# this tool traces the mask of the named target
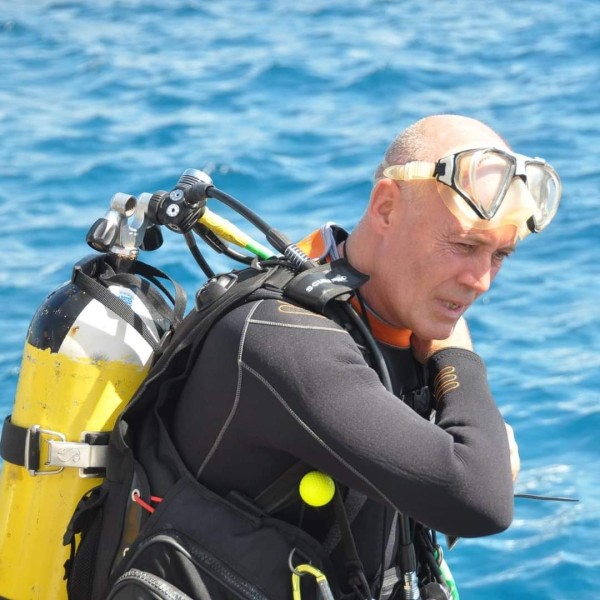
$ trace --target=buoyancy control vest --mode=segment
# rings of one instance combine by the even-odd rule
[[[189,374],[212,326],[223,314],[244,302],[260,298],[280,298],[284,295],[322,312],[331,300],[345,297],[364,280],[344,260],[297,275],[284,268],[250,269],[221,276],[210,281],[198,294],[198,306],[185,319],[124,412],[119,417],[111,435],[105,481],[82,498],[65,535],[65,542],[75,548],[75,536],[80,533],[81,541],[68,566],[69,599],[125,598],[133,590],[145,589],[144,596],[159,587],[176,586],[177,593],[195,598],[226,599],[234,598],[271,599],[291,598],[293,574],[288,564],[309,564],[320,573],[329,573],[327,554],[316,541],[300,529],[270,516],[264,497],[257,499],[243,498],[236,494],[223,499],[199,483],[184,466],[169,435],[168,424],[170,410]],[[302,598],[317,598],[318,579],[302,577]],[[337,583],[331,579],[328,584],[337,598],[341,597]],[[278,501],[271,489],[268,504]]]
[[[327,581],[328,559],[319,544],[300,529],[273,518],[269,510],[289,488],[290,480],[276,481],[257,498],[219,497],[190,476],[169,436],[170,411],[212,325],[229,310],[253,298],[282,296],[311,310],[339,318],[367,348],[368,360],[390,390],[385,363],[366,325],[346,301],[365,279],[342,260],[318,266],[281,234],[213,185],[206,173],[188,169],[172,191],[132,196],[116,193],[106,217],[97,221],[88,234],[88,244],[108,255],[85,262],[84,268],[76,268],[70,286],[51,296],[37,314],[31,327],[50,313],[53,327],[76,295],[100,305],[123,337],[117,372],[100,379],[109,390],[107,402],[94,382],[84,411],[79,407],[85,386],[75,383],[75,394],[50,385],[47,397],[40,394],[55,372],[79,382],[79,362],[55,343],[48,358],[32,339],[28,341],[12,419],[6,421],[2,438],[3,471],[0,492],[5,517],[0,578],[0,596],[14,600],[39,597],[72,598],[149,598],[251,599],[315,598],[343,598],[335,580]],[[175,328],[183,310],[179,291],[167,296],[174,306],[169,313],[155,297],[166,292],[151,267],[141,274],[153,285],[135,278],[137,250],[158,248],[157,228],[162,225],[185,236],[193,256],[210,279],[197,295],[197,307]],[[250,268],[218,276],[211,272],[190,239],[192,229],[213,248],[249,265],[250,259],[230,250],[224,240],[231,241],[259,257]],[[233,207],[257,226],[281,255],[277,256],[205,209],[206,198],[213,197]],[[400,585],[416,588],[402,597],[418,598],[414,560],[388,586],[393,595]],[[135,369],[119,364],[130,360],[127,339],[132,330],[149,346]],[[120,286],[113,286],[103,267],[125,255],[126,272],[109,273]],[[72,513],[63,541],[72,551],[66,563],[67,587],[62,580],[62,565],[67,555],[56,546]],[[103,355],[85,356],[84,371],[91,363],[100,374],[107,373]],[[59,405],[70,405],[59,420],[45,418],[46,404]],[[59,328],[65,340],[85,330],[75,319],[68,328]],[[366,599],[370,594],[361,580],[359,563],[350,574]],[[59,476],[76,477],[78,473],[95,477],[78,482],[59,483]],[[87,325],[106,330],[109,324],[93,315]],[[35,556],[44,556],[42,569],[31,569]],[[292,473],[294,485],[305,466]],[[26,471],[34,477],[23,487]],[[93,434],[80,441],[78,436],[91,430]],[[40,413],[28,414],[29,405]],[[40,477],[51,470],[53,477]],[[93,486],[105,474],[102,484]]]

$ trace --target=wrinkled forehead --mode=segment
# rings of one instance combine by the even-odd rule
[[[492,224],[486,223],[487,227],[482,227],[481,220],[464,221],[459,219],[450,210],[439,210],[439,217],[443,232],[451,240],[468,242],[468,243],[497,249],[502,248],[514,250],[517,245],[519,237],[519,231],[517,226],[512,223],[498,223]]]
[[[509,152],[513,152],[509,146],[499,138],[494,139],[486,138],[488,139],[475,140],[468,143],[456,145],[457,144],[452,145],[445,150],[441,151],[437,159],[470,150],[483,149],[497,149]]]

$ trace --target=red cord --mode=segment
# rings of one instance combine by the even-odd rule
[[[143,500],[140,496],[138,490],[134,490],[131,497],[133,501],[137,503],[143,508],[152,514],[156,509]],[[158,503],[162,502],[162,498],[154,496],[151,496],[150,499],[153,502]]]

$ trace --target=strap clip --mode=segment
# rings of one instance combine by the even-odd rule
[[[292,574],[292,586],[293,600],[301,600],[300,577],[307,573],[313,576],[316,582],[319,595],[322,600],[335,600],[325,575],[318,569],[309,564],[301,564],[294,567]]]

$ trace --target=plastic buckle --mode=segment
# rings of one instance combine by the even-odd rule
[[[39,445],[41,446],[41,440],[40,435],[44,435],[56,438],[56,441],[66,442],[66,437],[62,433],[42,428],[38,425],[32,425],[27,431],[25,442],[24,462],[24,466],[31,476],[44,475],[52,475],[57,474],[64,470],[62,466],[55,469],[47,470],[39,470],[39,463],[36,468],[32,468],[31,464],[32,450],[31,445],[32,437],[36,437]],[[49,445],[54,440],[47,440]],[[50,465],[47,461],[46,465]]]

